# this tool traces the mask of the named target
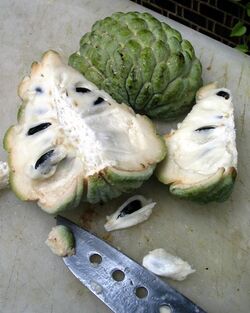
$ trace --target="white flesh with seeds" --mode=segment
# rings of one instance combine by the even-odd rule
[[[169,278],[180,281],[184,280],[188,275],[195,272],[189,264],[178,257],[170,254],[163,249],[159,248],[149,252],[143,259],[142,265],[150,271],[157,275]]]
[[[131,227],[147,220],[152,213],[152,210],[157,203],[152,201],[151,199],[147,199],[140,195],[136,195],[130,198],[119,207],[117,211],[110,216],[107,216],[107,222],[104,226],[107,231],[111,231]]]
[[[31,75],[23,80],[19,87],[19,95],[24,101],[19,113],[18,123],[8,131],[5,142],[6,149],[10,154],[10,160],[12,175],[11,186],[20,198],[24,200],[35,200],[46,211],[52,213],[57,212],[59,207],[64,207],[74,196],[82,193],[84,182],[92,175],[110,167],[123,171],[143,171],[161,160],[164,156],[165,145],[156,133],[152,123],[148,118],[134,113],[132,109],[123,104],[119,104],[103,91],[98,90],[96,86],[87,80],[77,71],[63,63],[57,52],[49,51],[43,57],[42,62],[32,64]]]
[[[216,88],[213,83],[200,89],[197,95],[197,103],[181,124],[178,124],[177,130],[173,131],[165,137],[168,153],[166,158],[160,165],[158,171],[158,176],[161,181],[167,184],[175,183],[185,185],[191,185],[207,179],[214,175],[221,169],[228,170],[232,167],[236,169],[237,165],[237,153],[235,139],[235,130],[232,97],[230,91],[224,88]],[[220,95],[226,95],[226,98]]]

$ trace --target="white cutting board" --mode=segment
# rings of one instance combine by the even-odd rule
[[[103,228],[106,215],[118,207],[128,196],[124,196],[94,210],[87,206],[85,214],[83,206],[74,212],[64,214],[73,220],[91,229],[140,263],[143,255],[154,248],[162,247],[192,264],[197,271],[184,282],[168,282],[209,312],[218,313],[248,313],[250,306],[250,179],[250,125],[249,103],[250,93],[250,58],[197,32],[152,12],[153,15],[177,28],[183,36],[192,42],[203,65],[203,76],[205,82],[217,80],[221,85],[230,88],[233,94],[236,114],[237,140],[239,155],[239,173],[233,194],[229,200],[222,204],[213,203],[203,206],[171,197],[166,187],[153,179],[137,192],[157,200],[157,206],[154,213],[148,221],[136,227],[107,235]],[[110,311],[96,298],[67,270],[62,260],[51,253],[44,243],[48,233],[55,222],[54,218],[41,211],[35,204],[21,202],[9,191],[0,193],[0,313],[105,313]],[[32,60],[38,60],[43,52],[51,48],[63,53],[67,57],[77,49],[80,38],[96,20],[107,16],[116,11],[149,11],[129,1],[111,0],[100,1],[96,0],[51,0],[45,1],[31,0],[0,0],[0,140],[8,126],[16,121],[16,112],[20,101],[16,94],[17,86],[22,76],[28,73]],[[0,149],[0,159],[6,159],[6,153]],[[161,130],[169,129],[170,125],[161,124]]]

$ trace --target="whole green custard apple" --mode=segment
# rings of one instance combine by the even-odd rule
[[[196,92],[202,85],[201,74],[202,70],[200,62],[195,55],[194,49],[189,41],[183,39],[180,33],[165,23],[158,20],[148,13],[131,12],[127,13],[118,12],[102,20],[97,21],[93,26],[91,31],[85,34],[80,41],[80,49],[69,57],[69,64],[81,72],[89,80],[108,93],[119,103],[123,102],[129,105],[138,113],[143,113],[150,117],[165,120],[169,120],[189,111],[194,102]]]

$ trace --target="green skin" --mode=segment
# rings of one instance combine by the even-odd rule
[[[122,171],[112,168],[108,168],[102,171],[98,174],[88,177],[88,187],[87,191],[86,200],[92,203],[96,203],[101,201],[106,202],[111,199],[117,197],[123,193],[129,193],[138,188],[142,185],[144,181],[150,178],[154,171],[155,165],[152,165],[143,171],[133,172],[126,171]]]
[[[150,117],[165,120],[170,120],[181,114],[188,112],[194,103],[195,94],[202,84],[201,74],[202,70],[200,61],[196,58],[193,47],[187,40],[183,40],[179,32],[164,23],[160,22],[148,13],[131,12],[127,13],[116,13],[111,16],[96,22],[93,26],[91,32],[87,33],[81,38],[79,53],[72,54],[69,59],[69,64],[82,73],[89,80],[108,93],[118,102],[130,105],[136,112],[148,115]]]
[[[221,175],[213,180],[206,184],[202,184],[202,183],[187,187],[179,185],[171,184],[169,189],[172,194],[178,197],[183,199],[192,200],[204,204],[213,201],[222,202],[228,199],[232,192],[234,184],[237,174],[236,168],[230,168],[228,172]]]

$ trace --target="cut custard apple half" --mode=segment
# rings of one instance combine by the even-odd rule
[[[177,130],[174,130],[165,136],[165,140],[168,152],[166,159],[161,162],[157,169],[156,174],[161,182],[170,185],[170,192],[176,196],[205,203],[212,201],[216,201],[220,202],[226,200],[229,196],[233,187],[237,172],[237,154],[235,138],[235,130],[232,99],[230,91],[224,88],[217,88],[215,84],[210,84],[200,89],[197,94],[197,103],[181,124],[178,124]]]
[[[5,135],[4,145],[9,154],[8,159],[10,170],[10,185],[19,198],[23,200],[36,201],[41,208],[50,213],[55,213],[64,209],[76,207],[82,198],[91,203],[108,200],[139,187],[143,182],[151,176],[156,164],[164,158],[166,151],[164,140],[158,135],[152,123],[147,117],[135,114],[133,110],[124,104],[118,104],[106,93],[84,78],[79,72],[63,63],[59,54],[53,51],[47,51],[39,63],[33,63],[30,76],[24,78],[19,87],[19,95],[23,101],[18,114],[18,123],[10,128]]]

